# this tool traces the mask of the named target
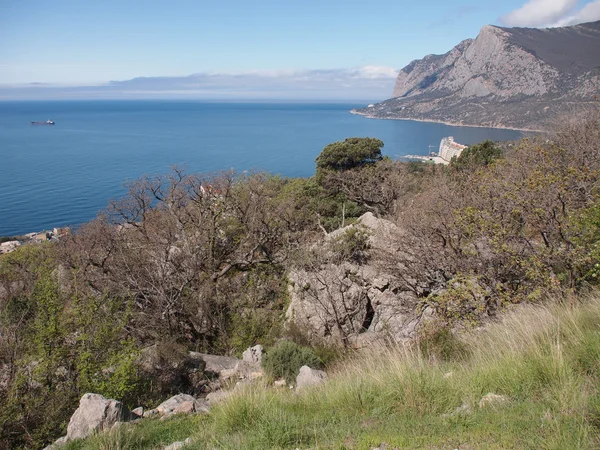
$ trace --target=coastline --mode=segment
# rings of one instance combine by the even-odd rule
[[[520,128],[504,126],[492,126],[482,125],[464,124],[462,123],[428,119],[405,118],[397,117],[380,117],[359,112],[354,109],[349,112],[355,115],[359,115],[367,119],[384,120],[399,120],[419,122],[434,123],[443,124],[448,126],[478,128],[485,128],[500,129],[525,132],[540,133],[544,133],[546,130],[524,128]]]

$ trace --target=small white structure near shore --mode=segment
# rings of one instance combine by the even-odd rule
[[[432,152],[427,156],[409,155],[403,157],[407,159],[419,160],[436,164],[448,165],[453,157],[458,157],[467,146],[455,142],[453,136],[445,137],[441,140],[438,153]]]
[[[459,157],[462,152],[467,146],[458,143],[454,141],[454,137],[450,136],[451,137],[446,137],[441,140],[439,149],[438,156],[449,163],[453,157]]]

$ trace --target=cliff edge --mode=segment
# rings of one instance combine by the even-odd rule
[[[595,102],[594,96],[600,94],[600,21],[567,27],[542,29],[520,28],[505,28],[487,25],[482,28],[476,39],[464,40],[444,55],[430,55],[412,62],[401,70],[397,78],[392,99],[353,112],[375,118],[425,120],[463,125],[516,128],[521,129],[545,129],[557,114],[567,113],[576,107]]]

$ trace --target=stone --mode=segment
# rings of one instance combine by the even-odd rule
[[[145,418],[151,418],[156,416],[160,414],[159,413],[156,409],[154,409],[150,410],[144,411],[142,417]]]
[[[156,412],[161,415],[169,415],[177,412],[178,408],[182,408],[179,412],[208,412],[210,406],[205,401],[197,399],[188,394],[178,394],[165,401],[155,408]]]
[[[252,366],[260,366],[262,357],[263,349],[262,345],[257,345],[247,349],[247,350],[243,352],[242,357],[242,361]]]
[[[282,378],[283,379],[279,379],[274,382],[274,386],[279,388],[280,387],[286,387],[287,385],[286,380]]]
[[[335,240],[356,226],[364,227],[369,230],[370,258],[361,264],[351,260],[340,263],[331,261],[291,269],[288,275],[290,301],[286,314],[286,322],[297,326],[323,340],[338,344],[343,342],[356,348],[367,347],[382,339],[401,343],[415,336],[416,330],[424,316],[417,307],[421,301],[417,294],[417,288],[430,293],[435,286],[421,286],[414,280],[407,280],[396,273],[384,269],[391,250],[397,248],[404,239],[405,232],[390,221],[376,217],[371,213],[366,213],[358,219],[358,225],[350,225],[332,232],[317,244],[325,256],[335,251]],[[335,315],[334,311],[344,311],[343,316]]]
[[[302,366],[296,379],[297,390],[304,388],[308,386],[312,386],[317,385],[323,383],[327,376],[327,375],[324,371],[313,369],[307,366]]]
[[[69,440],[67,436],[63,436],[63,437],[58,438],[55,442],[48,446],[43,449],[44,450],[56,450],[64,446]]]
[[[173,414],[190,414],[195,412],[195,402],[193,401],[187,401],[182,403],[181,403],[176,407],[173,410]]]
[[[107,399],[100,394],[86,393],[80,400],[79,406],[72,416],[67,427],[67,440],[84,438],[96,432],[110,429],[115,423],[129,420],[130,416],[128,410],[122,403],[112,399]]]
[[[140,406],[132,410],[131,413],[132,418],[140,418],[144,416],[144,408]]]
[[[509,400],[505,396],[492,393],[488,393],[480,400],[479,404],[479,408],[492,407],[498,406],[504,404]]]
[[[232,357],[213,355],[194,352],[190,352],[190,357],[194,359],[199,359],[203,360],[205,364],[204,371],[208,374],[221,379],[228,379],[237,375],[238,368],[240,363],[239,359]]]
[[[188,438],[184,440],[186,441],[178,441],[171,444],[165,447],[164,446],[164,450],[178,450],[187,445],[191,443],[191,438]]]

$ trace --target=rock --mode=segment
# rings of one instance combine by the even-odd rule
[[[111,399],[107,399],[100,394],[87,393],[81,398],[78,409],[75,411],[70,420],[67,429],[67,440],[84,438],[95,432],[106,430],[110,429],[115,423],[129,420],[129,412],[125,406],[120,402]]]
[[[285,379],[279,379],[274,382],[274,386],[279,388],[280,387],[286,387],[287,385]]]
[[[153,410],[144,411],[142,417],[145,418],[151,418],[156,416],[160,414],[159,413],[156,409],[151,409]]]
[[[232,357],[213,355],[194,352],[190,352],[190,357],[196,359],[201,359],[205,364],[205,372],[210,375],[222,379],[228,379],[237,375],[238,368],[240,363],[239,359]]]
[[[171,444],[165,447],[164,446],[164,450],[178,450],[187,445],[191,443],[191,438],[188,438],[184,440],[186,441],[178,441]]]
[[[136,408],[131,411],[131,415],[133,419],[138,418],[140,418],[144,416],[144,408],[140,406]]]
[[[263,351],[263,347],[261,345],[257,345],[247,349],[247,350],[243,352],[242,356],[242,360],[246,363],[253,366],[260,366]]]
[[[288,273],[290,301],[286,314],[286,321],[294,324],[321,339],[337,344],[343,343],[358,347],[367,347],[380,340],[402,342],[413,337],[424,316],[417,307],[424,297],[438,285],[421,285],[415,280],[408,279],[385,269],[391,251],[395,251],[405,239],[405,233],[392,222],[375,217],[372,213],[366,213],[358,219],[358,223],[333,231],[317,244],[323,256],[322,262],[293,269]],[[335,241],[356,226],[366,228],[369,233],[369,259],[360,263],[350,260],[340,263],[329,257],[335,254]],[[335,311],[345,311],[342,316]]]
[[[505,396],[492,393],[488,393],[480,400],[479,404],[479,408],[492,407],[498,406],[504,404],[509,400]]]
[[[63,437],[58,438],[55,442],[48,446],[43,449],[44,450],[56,450],[65,445],[69,440],[67,436],[63,436]]]
[[[323,383],[327,376],[327,375],[324,371],[313,369],[307,366],[302,366],[298,375],[296,378],[296,384],[298,390],[308,386],[312,386],[317,385]]]
[[[169,415],[178,412],[208,412],[209,407],[206,402],[195,398],[187,394],[178,394],[165,401],[155,408],[158,414],[165,415]]]
[[[184,401],[186,402],[181,403],[176,407],[173,410],[173,414],[190,414],[195,412],[195,402],[193,401]]]

